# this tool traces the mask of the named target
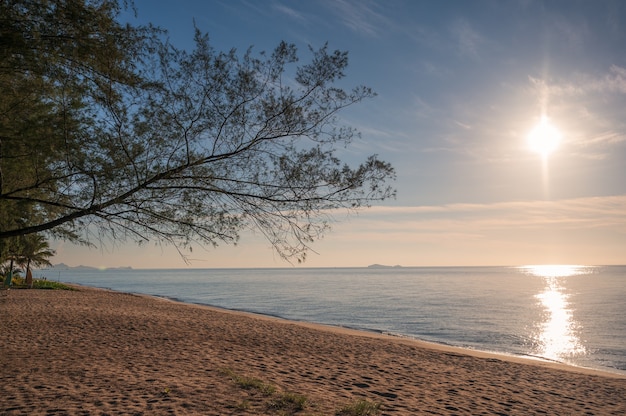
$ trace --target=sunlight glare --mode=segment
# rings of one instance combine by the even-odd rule
[[[561,132],[552,124],[550,122],[546,116],[542,116],[541,120],[528,135],[528,140],[531,150],[541,154],[544,159],[557,148],[561,140]]]
[[[579,337],[580,323],[576,321],[569,299],[569,295],[566,290],[567,277],[590,274],[594,273],[594,266],[571,265],[531,265],[520,267],[524,273],[542,278],[545,282],[544,290],[534,296],[544,311],[544,320],[538,326],[538,331],[535,337],[537,345],[537,353],[542,357],[555,360],[563,360],[575,356],[583,355],[587,353],[584,343]]]
[[[564,359],[568,357],[584,354],[586,353],[586,349],[577,335],[577,324],[572,315],[572,311],[569,306],[568,295],[564,293],[563,289],[554,278],[548,278],[548,284],[544,292],[536,295],[536,297],[544,307],[547,314],[547,319],[542,323],[540,332],[538,336],[538,342],[540,346],[539,354],[543,357],[556,360]]]
[[[530,265],[520,267],[527,273],[536,276],[545,278],[552,277],[565,277],[583,274],[588,274],[590,271],[590,266],[576,265],[556,265],[551,264],[547,265]]]

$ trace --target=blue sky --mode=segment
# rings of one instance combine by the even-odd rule
[[[192,47],[193,23],[208,34],[215,49],[270,51],[282,40],[296,43],[305,62],[309,45],[350,51],[346,85],[363,84],[373,88],[379,96],[342,112],[342,121],[359,129],[363,137],[343,152],[343,157],[356,162],[375,152],[397,169],[398,198],[355,215],[337,214],[333,231],[315,245],[305,267],[364,266],[373,263],[412,265],[510,265],[555,263],[578,264],[626,264],[626,3],[622,1],[508,1],[318,0],[314,1],[254,0],[136,0],[139,23],[151,22],[168,30],[171,43],[181,47]],[[77,265],[151,267],[186,267],[173,249],[151,246],[108,246],[94,251],[59,243],[55,260]],[[191,267],[288,267],[259,235],[244,233],[238,247],[195,249]],[[559,147],[545,159],[530,150],[526,137],[544,115],[561,134]]]

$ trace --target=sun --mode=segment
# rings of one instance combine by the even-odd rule
[[[541,120],[528,135],[528,140],[531,150],[532,150],[540,154],[545,158],[553,152],[559,145],[562,136],[559,130],[552,124],[550,122],[546,116],[542,116]]]

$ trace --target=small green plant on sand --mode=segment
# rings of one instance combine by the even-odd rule
[[[373,416],[381,414],[381,405],[378,403],[373,403],[366,400],[359,400],[346,406],[336,413],[336,416]]]
[[[234,407],[239,410],[248,410],[250,407],[250,402],[247,400],[245,399],[243,400]]]
[[[247,390],[255,390],[267,397],[262,402],[266,409],[270,410],[281,416],[289,416],[301,412],[308,404],[308,398],[301,394],[286,392],[278,392],[275,386],[266,383],[261,380],[251,377],[239,375],[230,369],[221,369],[221,373],[231,378],[234,383],[241,388]],[[250,408],[250,404],[247,399],[237,405],[236,408],[242,410]]]
[[[275,386],[270,385],[265,383],[261,380],[251,377],[238,375],[229,369],[222,370],[222,372],[230,377],[235,383],[237,385],[243,389],[249,390],[250,389],[254,389],[259,391],[268,396],[272,395],[276,390]]]
[[[269,402],[268,407],[275,410],[279,410],[287,413],[285,414],[292,414],[298,412],[302,410],[306,407],[307,401],[307,397],[299,394],[293,393],[283,393]]]

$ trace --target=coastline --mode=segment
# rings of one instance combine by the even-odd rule
[[[1,348],[2,382],[6,393],[0,397],[2,415],[43,414],[57,408],[60,414],[103,413],[157,414],[278,414],[267,406],[272,398],[255,391],[243,389],[232,381],[232,374],[253,378],[275,386],[277,392],[291,392],[306,396],[308,404],[306,414],[333,414],[346,405],[362,399],[381,404],[383,413],[416,414],[428,410],[439,414],[460,413],[481,413],[616,414],[626,414],[626,379],[623,375],[527,358],[488,353],[374,332],[288,320],[281,318],[176,301],[164,298],[76,286],[80,290],[72,292],[15,290],[0,300],[3,312]]]
[[[545,305],[541,295],[549,286],[545,278],[502,267],[404,268],[394,272],[355,268],[321,270],[316,268],[276,269],[254,269],[134,270],[126,272],[78,272],[59,275],[58,280],[132,293],[140,293],[182,301],[281,317],[290,320],[312,322],[410,337],[431,342],[505,355],[558,361],[570,365],[626,374],[626,330],[618,325],[626,311],[621,300],[626,294],[621,281],[626,265],[614,270],[590,267],[599,277],[592,290],[587,286],[588,278],[583,275],[561,280],[560,292],[573,294],[566,303]],[[569,321],[548,326],[549,321],[559,317]],[[554,311],[555,306],[563,307],[563,311]],[[599,303],[606,305],[601,308],[594,307]]]
[[[626,372],[614,371],[607,369],[584,367],[545,358],[540,356],[518,355],[501,352],[480,350],[452,345],[441,342],[424,340],[406,335],[379,331],[375,330],[363,329],[291,319],[274,315],[235,309],[230,309],[217,306],[199,303],[191,303],[170,297],[133,292],[130,294],[195,307],[203,308],[222,313],[226,313],[259,319],[263,319],[301,326],[317,330],[348,335],[368,337],[396,342],[404,342],[409,345],[413,344],[421,348],[426,348],[444,352],[450,352],[468,355],[479,358],[496,359],[518,363],[553,368],[559,370],[619,379],[626,379]],[[129,293],[106,288],[98,288],[67,283],[69,286],[122,293]]]
[[[411,345],[436,351],[462,354],[478,358],[493,359],[522,364],[551,368],[558,370],[618,379],[626,379],[626,373],[595,368],[585,367],[547,359],[539,356],[527,356],[472,349],[438,342],[424,340],[404,335],[365,329],[360,329],[341,326],[289,319],[273,315],[234,309],[198,303],[188,303],[175,298],[137,293],[131,293],[132,295],[150,298],[161,301],[171,302],[192,307],[203,308],[220,313],[224,313],[294,325],[321,331],[357,337],[366,337]],[[88,288],[119,293],[127,293],[103,288]],[[82,288],[87,286],[71,284],[71,286]]]

